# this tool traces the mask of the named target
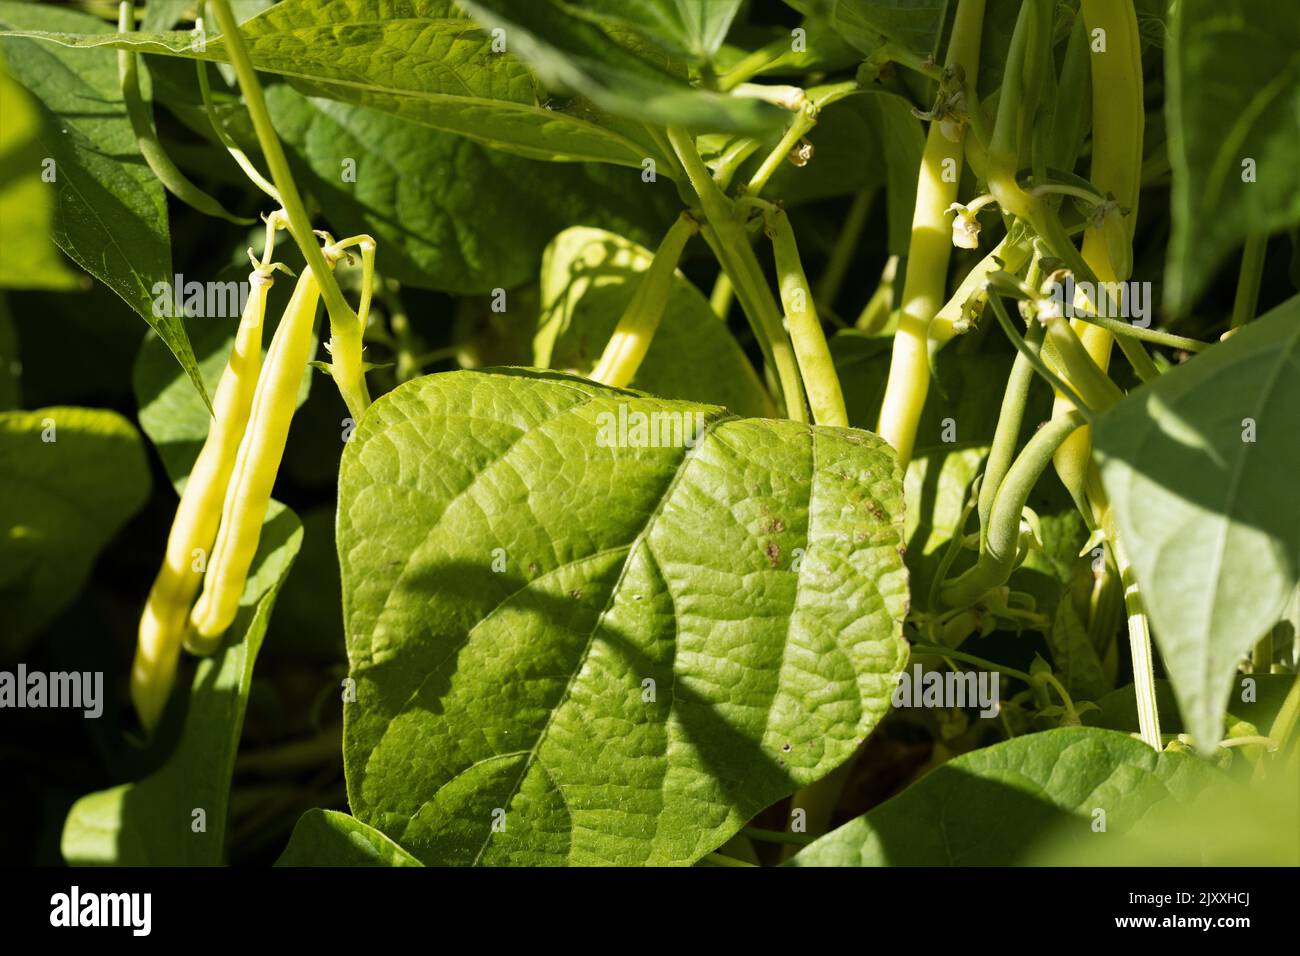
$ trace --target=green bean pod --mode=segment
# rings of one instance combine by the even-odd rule
[[[683,214],[677,219],[660,244],[649,267],[641,276],[632,298],[621,317],[600,359],[590,376],[593,381],[619,388],[627,387],[640,368],[669,301],[678,264],[687,241],[698,231],[699,226],[690,216]]]
[[[814,421],[818,425],[848,427],[848,418],[839,380],[815,306],[788,217],[783,210],[775,210],[767,216],[768,232],[772,242],[781,298],[791,339]]]
[[[152,731],[169,697],[192,603],[198,591],[206,559],[217,536],[222,506],[251,408],[260,368],[263,321],[267,296],[274,281],[268,270],[255,270],[250,276],[250,290],[232,351],[213,398],[214,416],[207,436],[183,490],[168,539],[164,560],[149,594],[139,624],[137,648],[131,675],[132,700],[143,725]]]
[[[321,293],[318,281],[309,266],[303,269],[268,350],[264,370],[257,383],[247,429],[240,445],[223,505],[221,522],[200,597],[190,616],[190,630],[186,638],[186,648],[197,654],[213,653],[237,614],[246,579],[254,557],[295,409],[297,395],[311,355],[313,325]]]

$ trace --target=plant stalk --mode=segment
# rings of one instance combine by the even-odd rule
[[[358,422],[370,403],[362,357],[362,337],[364,330],[357,315],[348,304],[333,272],[328,266],[271,119],[256,71],[228,0],[209,0],[224,40],[272,179],[288,218],[290,230],[306,261],[318,279],[329,317],[331,329],[331,354],[335,368],[334,379],[353,420]]]
[[[931,122],[922,159],[898,327],[894,340],[889,374],[877,431],[895,449],[904,471],[910,461],[917,429],[929,388],[930,367],[928,345],[930,324],[944,302],[948,267],[952,250],[951,231],[946,210],[956,201],[963,155],[962,142],[952,142],[943,134],[941,122]],[[946,61],[949,70],[961,69],[967,77],[977,76],[985,0],[959,0]]]

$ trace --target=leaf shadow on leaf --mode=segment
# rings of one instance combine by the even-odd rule
[[[605,618],[591,635],[625,662],[626,672],[656,678],[656,687],[668,692],[657,695],[653,720],[664,724],[670,720],[699,758],[702,772],[719,783],[736,809],[728,818],[699,828],[698,857],[721,845],[756,813],[790,793],[807,780],[796,779],[781,758],[772,755],[729,723],[716,706],[675,677],[675,645],[664,660],[654,660]],[[487,595],[505,595],[496,608],[511,602],[511,611],[525,610],[544,619],[536,630],[550,633],[573,626],[576,602],[538,592],[523,575],[493,571],[482,563],[452,562],[422,568],[418,576],[403,577],[402,588],[425,595],[430,604],[476,605]],[[406,635],[406,645],[429,648],[427,658],[438,662],[420,673],[426,675],[409,703],[434,715],[442,712],[441,701],[451,693],[461,654],[471,647],[463,636],[430,631],[427,635]],[[429,865],[445,865],[467,862],[458,857],[448,858],[448,846],[417,845],[391,829],[388,835]],[[414,664],[409,656],[369,667],[368,678],[378,684],[385,666],[410,673]],[[490,815],[482,814],[483,847],[492,837]],[[590,643],[570,673],[577,674],[590,657]],[[383,829],[381,821],[368,818],[363,809],[354,807],[359,817]],[[550,715],[567,694],[550,701],[545,712]],[[548,720],[531,729],[539,736],[547,731]],[[530,749],[535,758],[541,744],[535,736]],[[532,761],[527,761],[520,772],[520,781]],[[435,795],[423,794],[427,806]],[[537,372],[534,377],[553,378]]]
[[[585,374],[595,367],[623,314],[632,303],[654,252],[602,230],[575,226],[554,238],[543,259],[542,291],[543,308],[534,342],[534,362]],[[722,406],[745,418],[777,417],[774,403],[746,354],[701,291],[679,272],[673,280],[664,312],[648,350],[631,383],[632,388],[657,396]]]
[[[934,812],[918,820],[915,804],[895,809],[887,803],[876,816],[873,831],[879,842],[879,865],[966,865],[999,866],[1016,864],[1034,843],[1025,843],[1026,834],[1047,835],[1080,820],[1048,800],[1013,785],[948,765],[936,769],[918,785],[944,794]]]

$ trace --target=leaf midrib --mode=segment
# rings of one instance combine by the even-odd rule
[[[582,671],[599,632],[620,590],[637,549],[643,545],[649,550],[647,537],[695,457],[688,449],[683,449],[682,458],[653,509],[629,545],[617,579],[611,588],[605,604],[588,634],[586,643],[557,702],[549,711],[546,721],[537,736],[513,786],[503,803],[508,810],[533,763],[537,762],[547,774],[567,808],[568,802],[558,781],[539,761],[538,755],[557,713],[563,708],[569,697],[575,682]],[[697,447],[703,448],[710,436],[721,423],[732,420],[735,416],[725,415],[707,423],[702,434],[698,436]],[[483,854],[491,843],[494,831],[489,828],[471,866],[477,866]],[[555,421],[595,401],[594,397],[586,403],[566,409],[565,413],[550,420]],[[570,824],[574,820],[569,812]]]

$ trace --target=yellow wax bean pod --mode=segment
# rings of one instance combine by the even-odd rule
[[[170,694],[189,614],[219,527],[222,506],[251,409],[261,363],[262,330],[267,295],[274,281],[269,268],[259,268],[250,275],[250,291],[229,359],[213,398],[213,417],[207,437],[183,490],[168,539],[164,560],[150,592],[139,625],[137,649],[131,675],[132,701],[144,727],[153,730]]]
[[[186,648],[197,654],[212,654],[235,618],[260,535],[275,479],[280,465],[301,382],[311,356],[313,325],[320,297],[320,284],[310,267],[304,267],[269,348],[263,372],[256,385],[248,427],[241,442],[225,498],[220,526],[204,582],[203,591],[191,614]]]

